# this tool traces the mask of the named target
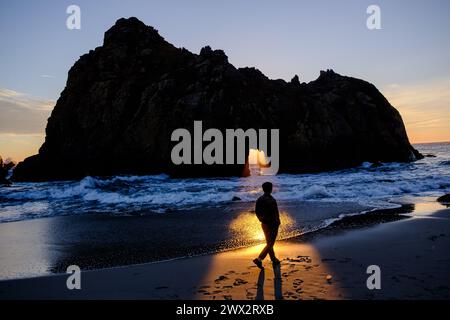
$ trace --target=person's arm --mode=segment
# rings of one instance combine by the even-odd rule
[[[274,212],[276,216],[279,216],[279,210],[277,204],[277,202],[274,198]]]
[[[262,215],[261,200],[259,199],[256,201],[255,210],[256,215],[259,220],[260,221],[261,221]]]
[[[279,213],[278,204],[277,206],[277,202],[274,198],[272,203],[271,210],[271,217],[272,221],[276,223],[280,223]]]

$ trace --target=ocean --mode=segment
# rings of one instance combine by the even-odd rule
[[[313,174],[281,174],[274,176],[253,176],[245,178],[218,178],[172,179],[165,175],[138,176],[87,177],[79,181],[67,181],[32,183],[13,183],[11,187],[0,188],[0,261],[2,265],[0,279],[32,276],[64,271],[68,264],[78,264],[84,269],[89,269],[163,260],[230,249],[254,244],[264,241],[261,229],[254,213],[254,202],[261,194],[261,185],[265,180],[274,183],[274,197],[278,200],[282,223],[278,238],[288,238],[318,230],[349,215],[360,215],[374,210],[400,207],[400,203],[414,203],[414,199],[436,197],[450,192],[450,142],[414,145],[426,158],[410,163],[384,163],[377,167],[367,162],[356,168]]]
[[[253,176],[245,178],[218,178],[172,179],[165,175],[97,177],[86,177],[80,181],[68,181],[33,183],[15,183],[10,187],[0,188],[0,223],[64,215],[79,215],[97,213],[124,215],[147,214],[161,214],[182,210],[187,210],[229,203],[236,196],[243,202],[254,202],[261,193],[261,185],[265,180],[274,183],[274,196],[278,201],[356,202],[376,208],[392,208],[397,198],[407,196],[415,197],[430,196],[437,196],[450,192],[450,143],[415,144],[418,150],[426,155],[434,155],[412,163],[387,163],[373,168],[371,163],[365,163],[356,168],[313,174],[281,174],[274,176]]]

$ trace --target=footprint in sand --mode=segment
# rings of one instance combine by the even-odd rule
[[[250,291],[246,289],[246,298],[249,299],[253,299],[255,295]]]
[[[294,287],[297,287],[301,285],[304,281],[300,279],[294,279],[293,284]]]
[[[288,299],[297,299],[298,297],[297,295],[290,291],[286,291],[288,292],[285,292],[283,296]]]
[[[229,278],[223,275],[220,276],[216,279],[215,280],[216,283],[223,281],[228,279]]]
[[[312,260],[310,256],[297,256],[297,259],[302,260],[305,262],[310,263],[312,262]]]
[[[292,258],[286,258],[287,261],[297,263],[311,263],[312,261],[312,259],[308,256],[297,256],[297,258],[296,259]]]
[[[248,281],[238,278],[236,278],[233,284],[235,286],[239,286],[245,284],[249,283],[248,282]]]

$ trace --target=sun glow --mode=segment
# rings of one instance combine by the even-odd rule
[[[260,151],[257,149],[250,149],[248,158],[249,164],[258,165],[268,165],[267,157],[266,156],[264,152],[265,151]]]
[[[250,149],[249,151],[248,162],[250,166],[250,174],[253,175],[263,175],[267,174],[267,168],[269,168],[271,164],[270,163],[269,158],[266,156],[264,151],[261,151],[257,149]]]

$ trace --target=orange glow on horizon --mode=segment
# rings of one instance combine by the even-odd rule
[[[401,114],[410,142],[416,144],[421,143],[444,142],[450,141],[450,78],[446,78],[436,80],[423,84],[406,85],[392,84],[388,86],[382,91],[388,100]]]

